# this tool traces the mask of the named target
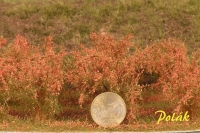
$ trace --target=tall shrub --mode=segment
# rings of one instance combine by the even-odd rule
[[[76,91],[79,95],[79,100],[76,102],[82,107],[89,106],[92,100],[96,95],[106,91],[111,91],[120,94],[125,100],[128,108],[127,113],[127,120],[130,122],[138,115],[138,97],[145,91],[155,90],[155,94],[158,94],[158,97],[152,99],[151,103],[162,100],[163,104],[168,103],[173,110],[177,112],[183,111],[187,109],[190,113],[197,111],[198,105],[199,88],[199,66],[197,62],[199,60],[199,56],[198,52],[192,56],[193,60],[191,61],[187,56],[187,50],[183,43],[180,42],[175,39],[167,39],[151,45],[147,45],[144,49],[140,48],[136,48],[134,52],[129,51],[130,47],[133,46],[130,42],[131,36],[129,35],[119,41],[115,41],[112,37],[108,36],[99,35],[92,33],[91,37],[94,45],[88,48],[82,45],[80,50],[71,53],[75,61],[74,67],[66,74],[67,81]],[[150,82],[148,78],[145,78],[146,75],[154,75],[151,77],[155,77],[155,80]],[[152,114],[154,114],[156,110],[152,110]],[[142,101],[146,103],[148,102]]]
[[[134,65],[134,61],[129,53],[129,49],[132,45],[130,42],[131,36],[129,35],[119,41],[115,41],[112,37],[108,36],[98,35],[92,32],[91,37],[93,43],[93,47],[88,48],[81,44],[81,50],[72,52],[72,55],[75,60],[75,65],[73,69],[67,73],[67,82],[71,83],[74,87],[77,92],[80,96],[78,101],[80,106],[87,105],[83,103],[90,103],[88,106],[90,105],[93,98],[98,94],[102,93],[100,92],[111,91],[120,94],[125,100],[127,104],[128,113],[127,118],[130,120],[135,117],[137,107],[135,103],[135,99],[140,95],[141,86],[137,85],[140,73],[136,72]]]
[[[136,50],[134,55],[137,61],[136,67],[142,69],[151,74],[155,73],[159,76],[158,81],[151,85],[152,88],[161,92],[160,95],[162,95],[164,100],[168,101],[173,109],[173,112],[189,111],[191,116],[197,115],[196,113],[199,109],[199,102],[200,78],[199,79],[200,73],[200,67],[198,63],[200,58],[199,51],[193,53],[190,60],[187,55],[187,50],[183,43],[180,42],[175,39],[167,39],[169,40],[164,40],[146,47],[144,50]]]
[[[57,98],[56,98],[60,91],[63,83],[63,74],[62,63],[65,52],[61,51],[57,53],[54,50],[54,45],[51,37],[46,38],[44,45],[40,46],[32,46],[28,43],[24,37],[18,35],[15,40],[14,43],[7,46],[1,47],[1,51],[0,58],[1,61],[0,66],[1,73],[0,74],[0,94],[2,99],[0,103],[7,107],[11,114],[16,114],[21,115],[31,115],[34,119],[39,118],[39,119],[44,118],[51,115],[55,113],[57,104]],[[18,108],[18,113],[16,112]]]

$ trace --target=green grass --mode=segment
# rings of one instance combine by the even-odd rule
[[[99,33],[102,28],[117,39],[130,33],[135,36],[134,42],[138,45],[144,46],[154,41],[172,37],[172,38],[176,38],[184,42],[188,48],[189,53],[200,47],[200,31],[198,30],[200,26],[199,21],[200,11],[200,2],[197,0],[171,0],[163,2],[162,0],[141,0],[119,1],[112,2],[104,0],[101,2],[97,0],[93,1],[89,0],[77,1],[68,1],[58,0],[54,1],[48,0],[43,1],[35,0],[30,1],[20,0],[16,1],[10,0],[2,0],[1,4],[2,8],[0,11],[1,18],[0,27],[0,31],[1,35],[10,40],[12,40],[16,34],[21,34],[36,44],[42,42],[44,36],[52,35],[55,42],[59,45],[63,45],[70,49],[80,43],[89,44],[89,36],[90,32],[97,32]]]

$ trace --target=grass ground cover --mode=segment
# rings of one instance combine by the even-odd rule
[[[7,74],[6,81],[2,80],[2,73],[0,73],[1,97],[0,101],[1,105],[0,112],[2,125],[0,126],[0,130],[7,130],[30,131],[36,130],[41,131],[64,131],[68,130],[103,131],[107,130],[114,131],[181,130],[188,130],[188,125],[193,129],[199,128],[199,106],[198,102],[199,90],[199,52],[192,54],[198,48],[200,48],[199,41],[199,15],[200,4],[198,0],[168,1],[164,2],[160,0],[150,0],[114,1],[116,2],[94,0],[66,1],[58,0],[54,1],[48,0],[42,1],[36,0],[30,1],[20,0],[16,1],[8,0],[0,0],[0,36],[7,38],[6,49],[2,48],[4,44],[4,39],[0,40],[1,55],[0,56],[2,61],[0,65],[3,71]],[[116,128],[106,129],[98,127],[92,121],[88,111],[92,98],[99,93],[106,91],[102,88],[102,84],[106,85],[109,91],[113,91],[121,94],[128,104],[128,117],[122,125]],[[161,109],[168,112],[180,110],[184,111],[188,110],[194,116],[191,122],[183,122],[178,123],[164,122],[157,126],[154,112]],[[70,51],[76,50],[71,56],[64,56],[65,63],[61,66],[61,60],[64,55],[60,50]],[[67,83],[64,83],[61,90],[61,85],[65,79],[62,74],[69,71]],[[100,33],[99,37],[93,34],[93,41],[96,39],[95,43],[91,41],[89,36],[91,32],[95,32]],[[134,35],[133,39],[118,40],[130,33]],[[50,35],[53,39],[53,43],[49,37],[44,43],[44,47],[38,44],[43,44],[43,38]],[[22,35],[29,40],[27,41],[22,37],[18,36],[18,41],[12,42],[17,34]],[[140,98],[136,97],[135,93],[141,89]],[[171,42],[169,38],[177,38],[178,42],[176,40]],[[13,91],[2,90],[6,87]],[[54,41],[58,49],[52,46]],[[139,110],[134,113],[136,105]],[[186,48],[182,45],[178,44],[184,42]],[[92,44],[96,44],[95,48],[91,48]],[[94,64],[88,66],[88,61]],[[135,91],[129,88],[135,86]],[[20,119],[12,116],[17,116],[25,119]],[[109,39],[109,35],[113,36],[114,38]],[[86,44],[80,47],[79,43]],[[19,83],[13,83],[19,79]],[[30,41],[32,45],[27,45]],[[4,69],[4,65],[9,69]],[[112,70],[112,74],[107,72]],[[127,124],[130,120],[132,124]],[[129,41],[135,45],[129,44]],[[51,95],[55,93],[59,95]],[[80,94],[84,96],[80,98]],[[31,86],[31,89],[26,89]]]
[[[85,44],[89,42],[89,38],[88,37],[90,32],[97,32],[104,31],[109,33],[118,38],[122,37],[130,33],[134,35],[136,44],[144,46],[150,42],[171,37],[176,38],[186,43],[189,53],[199,47],[200,37],[198,27],[200,27],[199,20],[199,8],[200,4],[198,0],[184,0],[180,1],[176,0],[174,1],[170,0],[164,2],[160,0],[146,0],[116,1],[114,2],[106,1],[99,2],[98,0],[94,1],[85,0],[75,1],[64,1],[60,0],[52,1],[51,0],[39,1],[35,0],[31,1],[17,0],[19,1],[5,0],[1,0],[0,3],[1,8],[0,11],[1,20],[0,25],[0,35],[12,40],[16,34],[21,34],[36,44],[42,41],[41,38],[49,35],[53,36],[55,43],[66,46],[69,49],[81,42]]]
[[[155,120],[150,123],[146,124],[146,122],[136,122],[132,124],[127,125],[122,123],[121,125],[113,128],[104,128],[100,127],[93,123],[86,121],[82,122],[78,120],[73,120],[57,121],[53,120],[39,121],[34,123],[28,120],[19,120],[18,118],[14,118],[10,117],[10,118],[1,123],[0,128],[1,131],[31,131],[50,132],[57,132],[76,131],[85,131],[89,132],[100,131],[134,131],[138,132],[153,131],[175,131],[194,130],[199,130],[200,123],[199,122],[199,118],[194,121],[183,123],[165,122],[158,124],[157,125]]]

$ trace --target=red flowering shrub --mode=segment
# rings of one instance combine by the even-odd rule
[[[133,58],[137,60],[136,67],[141,69],[150,74],[155,73],[159,76],[158,81],[153,84],[149,86],[155,90],[160,90],[159,95],[163,96],[164,99],[168,101],[175,112],[184,111],[189,111],[191,117],[198,110],[200,82],[200,66],[198,65],[198,61],[200,57],[199,51],[192,54],[192,61],[189,60],[185,46],[176,40],[172,40],[168,39],[170,40],[165,40],[159,43],[148,46],[143,50],[136,50]],[[158,95],[158,100],[161,100]]]
[[[155,96],[151,102],[160,101],[170,103],[170,108],[172,108],[176,111],[182,111],[185,106],[196,108],[198,103],[195,99],[197,99],[199,95],[199,67],[196,63],[200,56],[196,54],[191,64],[187,56],[187,52],[185,46],[176,40],[172,39],[165,40],[161,42],[150,45],[143,49],[138,48],[132,53],[128,50],[132,45],[130,42],[131,36],[128,36],[119,41],[115,41],[112,37],[100,35],[99,36],[93,33],[92,32],[91,37],[93,41],[93,46],[89,48],[81,45],[81,50],[72,52],[72,56],[74,57],[75,61],[74,67],[67,74],[67,82],[71,84],[80,96],[78,102],[80,106],[85,105],[90,105],[92,100],[96,95],[106,91],[112,91],[120,94],[125,99],[128,109],[127,119],[129,122],[139,114],[138,110],[140,105],[138,102],[138,96],[145,98],[142,91],[146,91],[147,92],[153,90],[155,94],[158,94],[157,99]],[[147,74],[154,78],[153,82],[147,78]],[[147,109],[154,111],[153,114],[155,113],[155,108],[153,109]],[[145,100],[142,102],[146,104]]]
[[[163,91],[168,99],[171,100],[171,104],[176,106],[177,107],[173,110],[177,112],[184,111],[189,111],[191,117],[195,116],[199,109],[199,105],[200,83],[200,67],[198,63],[198,61],[200,58],[200,50],[196,51],[198,52],[193,53],[191,63],[190,63],[189,59],[186,58],[186,52],[183,54],[184,58],[180,59],[182,61],[176,62],[176,63],[173,68],[173,69],[170,74],[167,75],[168,77],[162,79],[162,83]]]
[[[95,96],[101,93],[101,92],[110,91],[118,93],[125,99],[128,104],[128,116],[127,118],[131,119],[135,117],[136,109],[135,99],[140,95],[141,86],[137,84],[141,73],[136,71],[135,66],[134,68],[135,63],[134,59],[130,58],[133,57],[128,53],[130,48],[132,44],[130,42],[131,36],[129,35],[120,41],[116,41],[111,37],[93,34],[92,32],[91,37],[93,41],[93,47],[87,48],[81,44],[81,50],[72,52],[72,54],[75,60],[75,65],[73,69],[67,73],[67,82],[71,83],[80,95],[79,102],[78,100],[80,106],[85,105],[85,107],[87,102],[90,107],[91,102]]]
[[[0,103],[8,107],[11,114],[16,114],[16,108],[21,107],[21,110],[24,110],[25,115],[31,115],[36,118],[37,116],[42,117],[42,115],[50,114],[54,112],[56,103],[56,98],[60,91],[62,87],[63,82],[63,78],[62,63],[64,55],[65,55],[63,51],[56,53],[54,52],[54,48],[51,36],[46,39],[43,47],[30,46],[26,39],[21,36],[17,36],[14,43],[6,47],[1,48],[2,53],[0,55],[0,71],[1,69],[0,76],[0,94],[2,99]],[[14,103],[14,108],[8,105],[13,105]]]
[[[110,91],[117,93],[125,100],[127,107],[127,115],[126,120],[130,122],[140,115],[154,115],[158,108],[154,107],[146,109],[145,104],[159,102],[160,105],[168,104],[170,108],[164,108],[168,111],[189,111],[190,115],[194,116],[199,109],[200,71],[200,51],[194,52],[190,60],[187,56],[187,52],[185,46],[181,43],[174,39],[169,39],[150,45],[143,49],[138,47],[131,53],[129,49],[133,46],[130,42],[131,36],[129,35],[118,41],[109,36],[99,35],[92,33],[91,36],[93,42],[93,46],[89,47],[82,45],[80,49],[72,52],[66,56],[65,51],[55,52],[55,48],[51,37],[46,38],[44,45],[40,46],[31,46],[24,37],[18,36],[13,44],[7,45],[5,39],[0,38],[0,107],[7,109],[10,114],[25,117],[29,115],[35,118],[44,118],[53,115],[58,108],[59,103],[65,108],[61,115],[85,118],[89,115],[89,108],[94,97],[103,92]],[[152,93],[154,95],[148,95]]]

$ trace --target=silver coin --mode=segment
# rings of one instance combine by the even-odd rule
[[[93,119],[99,126],[106,127],[113,127],[119,125],[124,119],[126,115],[126,106],[124,100],[117,94],[110,92],[106,92],[98,95],[93,101],[91,105],[91,115]]]

